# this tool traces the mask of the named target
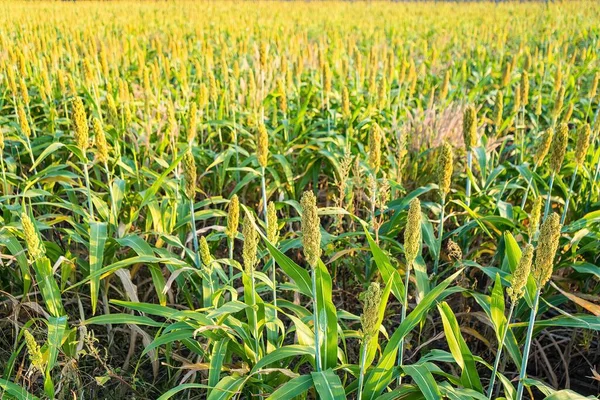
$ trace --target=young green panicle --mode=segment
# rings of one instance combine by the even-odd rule
[[[257,158],[260,166],[266,169],[268,161],[268,135],[266,127],[264,123],[260,123],[257,130],[256,147],[257,145]]]
[[[463,114],[463,137],[465,145],[466,150],[469,151],[476,145],[477,137],[477,112],[474,106],[468,105]]]
[[[407,219],[407,223],[404,235],[404,246],[407,263],[408,265],[412,264],[419,254],[419,252],[421,245],[421,204],[419,198],[414,198],[410,203]]]
[[[320,219],[318,215],[318,209],[316,203],[316,198],[313,192],[309,190],[304,192],[301,199],[302,217],[302,240],[304,255],[308,264],[313,268],[317,265],[321,255],[321,249],[320,244],[321,240],[320,223]]]
[[[552,118],[557,119],[561,112],[563,107],[565,94],[565,87],[561,86],[558,90],[555,101],[552,113]]]
[[[534,156],[534,164],[537,166],[541,165],[549,150],[551,145],[554,134],[554,130],[551,128],[547,128],[542,134],[538,144],[537,145]]]
[[[530,240],[531,242],[537,232],[540,220],[543,201],[542,196],[538,196],[535,200],[531,209],[529,217],[529,224],[528,228]]]
[[[239,204],[239,200],[237,194],[234,194],[231,199],[228,206],[227,221],[226,235],[230,240],[234,240],[238,232],[239,218],[240,208]]]
[[[553,172],[559,173],[564,159],[568,142],[568,135],[569,131],[567,123],[561,123],[558,127],[550,148],[550,167]]]
[[[45,254],[45,248],[43,244],[40,240],[36,230],[33,222],[27,213],[23,212],[21,215],[21,220],[26,244],[29,254],[31,260],[34,261],[44,256]]]
[[[209,246],[205,237],[201,235],[200,239],[200,243],[199,250],[202,262],[205,267],[209,268],[211,264],[212,259]]]
[[[551,276],[553,271],[553,264],[559,242],[561,229],[560,218],[557,213],[553,213],[542,223],[535,257],[535,261],[532,273],[540,288],[544,286]]]
[[[257,250],[259,238],[256,230],[254,227],[251,217],[247,216],[243,222],[242,228],[242,232],[244,239],[242,254],[243,262],[244,266],[244,270],[246,274],[250,274],[254,269],[257,263]]]
[[[382,294],[380,286],[378,282],[372,282],[364,294],[363,313],[361,317],[361,322],[363,334],[366,338],[371,338],[376,336],[379,330],[378,321],[379,311]]]
[[[185,154],[183,160],[183,169],[185,184],[185,194],[189,200],[194,199],[196,190],[196,184],[197,176],[196,165],[194,157],[190,149]]]
[[[511,299],[512,303],[514,304],[523,296],[525,287],[530,274],[534,251],[534,248],[532,244],[528,244],[525,248],[522,254],[518,264],[512,276],[511,285],[507,290],[508,295]]]
[[[108,146],[104,130],[102,124],[98,118],[93,118],[93,126],[95,142],[97,153],[98,160],[104,164],[108,163]]]
[[[521,75],[520,93],[521,101],[522,106],[527,106],[529,102],[529,91],[530,85],[529,78],[529,74],[527,71],[523,71]]]
[[[494,124],[497,130],[501,127],[503,119],[504,96],[502,91],[498,90],[495,100],[494,112],[493,117]]]
[[[450,143],[444,142],[441,147],[438,157],[437,173],[439,190],[443,199],[449,193],[450,189],[451,181],[453,170],[453,151]]]
[[[76,97],[73,103],[73,119],[74,133],[76,141],[77,147],[85,154],[89,146],[89,133],[86,113],[83,102],[80,97]]]
[[[267,237],[269,241],[274,245],[278,242],[279,236],[279,230],[277,214],[274,202],[269,202],[267,209]]]
[[[369,138],[369,164],[376,175],[381,165],[381,138],[382,134],[381,129],[377,123],[373,123],[371,127]]]
[[[587,152],[590,144],[591,130],[590,125],[586,123],[579,128],[577,138],[575,152],[576,163],[580,166],[584,163]]]

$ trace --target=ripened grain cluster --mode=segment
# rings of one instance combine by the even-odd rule
[[[11,399],[389,399],[577,399],[600,391],[600,142],[600,5],[590,1],[538,3],[236,2],[4,2],[0,5],[0,397]]]

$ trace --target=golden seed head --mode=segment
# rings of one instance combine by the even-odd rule
[[[264,123],[260,123],[258,127],[257,134],[257,158],[260,166],[266,169],[268,162],[268,135],[266,127]]]
[[[529,87],[530,89],[529,75],[527,71],[523,71],[521,75],[521,82],[520,89],[521,93],[520,98],[521,96],[521,103],[523,106],[527,106],[529,101]]]
[[[287,101],[287,95],[284,83],[282,79],[278,79],[277,81],[278,101],[278,107],[280,111],[284,114],[286,114],[288,106]]]
[[[381,144],[382,134],[381,129],[377,123],[373,123],[371,127],[369,138],[369,164],[376,175],[381,165]]]
[[[317,265],[321,255],[321,249],[320,244],[321,240],[320,223],[320,219],[318,215],[318,209],[316,203],[316,198],[313,192],[309,190],[304,192],[301,199],[302,217],[302,239],[304,255],[309,265],[313,268]]]
[[[198,106],[196,102],[192,102],[190,108],[189,122],[188,133],[187,138],[188,144],[192,144],[194,141],[196,137],[197,129],[197,110]]]
[[[232,241],[236,237],[238,232],[239,218],[240,209],[239,204],[239,200],[237,194],[234,194],[231,199],[228,206],[227,223],[226,234]]]
[[[345,85],[342,89],[342,113],[343,117],[347,119],[351,116],[350,105],[349,94],[348,89]]]
[[[387,102],[387,81],[384,76],[380,81],[379,83],[378,92],[378,105],[379,109],[385,109]]]
[[[552,115],[556,120],[560,114],[562,110],[564,101],[565,91],[565,87],[561,86],[558,90],[553,109]]]
[[[31,131],[27,117],[27,115],[24,107],[22,103],[19,103],[17,110],[18,117],[21,130],[24,136],[28,138],[31,136]]]
[[[476,145],[477,137],[477,114],[476,110],[474,106],[470,105],[465,110],[463,116],[463,137],[466,149],[468,151]]]
[[[548,153],[551,145],[554,134],[554,130],[551,128],[549,128],[543,132],[538,144],[536,148],[536,151],[534,155],[534,161],[535,165],[539,166],[543,161]]]
[[[183,170],[185,182],[185,193],[189,200],[194,199],[196,190],[196,184],[197,176],[196,165],[194,157],[189,149],[185,154],[183,160]]]
[[[243,237],[244,235],[243,251],[242,251],[244,267],[246,274],[250,274],[254,269],[257,263],[257,258],[258,234],[253,225],[252,221],[250,217],[246,217],[243,222],[242,231]]]
[[[503,101],[503,92],[499,90],[498,91],[495,99],[494,114],[494,123],[496,127],[496,129],[499,129],[502,124],[503,118],[503,109],[504,105]]]
[[[449,89],[450,77],[450,72],[448,69],[445,74],[443,83],[440,92],[440,100],[445,100],[448,94]]]
[[[105,133],[103,129],[102,124],[99,119],[95,118],[93,120],[93,126],[95,138],[95,142],[97,151],[97,156],[99,161],[105,164],[108,162],[108,145],[106,139]]]
[[[528,278],[530,274],[534,251],[533,244],[528,244],[524,250],[517,266],[512,276],[511,285],[507,290],[507,293],[511,299],[512,303],[515,304],[523,295],[525,290],[524,289],[527,283]]]
[[[550,149],[550,166],[551,170],[557,173],[559,172],[563,162],[568,142],[568,127],[566,123],[561,123],[558,127],[555,135],[552,141]]]
[[[532,240],[537,232],[540,220],[543,201],[542,196],[538,196],[535,200],[531,209],[529,217],[529,226],[528,226],[530,241]]]
[[[24,331],[24,336],[26,344],[27,350],[32,366],[40,372],[43,372],[45,369],[45,365],[40,347],[33,336],[29,331],[25,329]]]
[[[439,190],[443,199],[449,193],[450,189],[453,170],[453,151],[451,146],[448,142],[444,142],[440,149],[440,152],[438,158],[438,164],[437,168],[438,182]]]
[[[560,218],[555,212],[542,223],[535,258],[535,263],[533,269],[533,275],[540,288],[543,287],[550,278],[553,271],[553,264],[559,242],[561,229]]]
[[[40,240],[38,235],[34,224],[27,213],[23,212],[21,215],[21,220],[23,228],[23,232],[25,239],[26,244],[29,254],[31,260],[34,261],[44,256],[45,254],[45,248],[43,244]]]
[[[76,143],[79,149],[85,154],[89,146],[88,126],[86,113],[83,102],[80,97],[76,97],[73,104],[73,114],[72,114]]]
[[[202,262],[204,266],[210,269],[211,263],[211,259],[212,259],[209,247],[206,238],[202,235],[200,238],[199,250]]]
[[[378,334],[379,328],[378,323],[379,311],[382,294],[380,286],[378,282],[372,282],[364,294],[363,313],[361,317],[361,323],[364,336],[370,338],[374,337]]]
[[[21,97],[25,105],[29,105],[30,101],[30,99],[28,89],[25,80],[22,78],[21,77],[20,83],[20,87]]]
[[[516,113],[520,109],[521,105],[521,95],[520,82],[514,92],[513,112]]]
[[[568,123],[572,116],[574,109],[574,103],[572,102],[570,102],[566,112],[562,120],[563,122]]]
[[[579,128],[577,137],[575,153],[576,160],[577,164],[581,166],[585,160],[586,155],[590,144],[591,130],[590,125],[586,123]]]
[[[541,93],[540,93],[537,98],[535,113],[536,116],[540,116],[542,113],[542,102],[543,98]]]
[[[267,210],[267,237],[270,242],[275,245],[278,241],[279,237],[279,232],[278,219],[274,202],[269,202]]]
[[[4,135],[1,125],[0,128],[0,152],[2,152],[3,151],[5,147]]]
[[[421,204],[419,198],[414,198],[410,203],[410,205],[407,217],[407,223],[404,235],[404,247],[407,263],[407,269],[412,264],[419,254],[421,243]]]

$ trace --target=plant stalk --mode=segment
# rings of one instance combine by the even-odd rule
[[[573,189],[579,165],[576,165],[574,171],[572,175],[568,194],[567,192],[567,197],[565,202],[565,206],[561,217],[560,224],[564,224],[568,210],[571,197],[573,193]]]
[[[509,311],[507,319],[507,323],[502,333],[501,338],[496,356],[488,389],[488,399],[492,400],[492,395],[495,383],[496,376],[501,358],[505,340],[512,317],[515,305],[516,304],[512,303]]]
[[[527,333],[523,354],[522,363],[519,378],[519,383],[516,397],[514,398],[517,400],[521,400],[523,395],[524,387],[524,381],[526,374],[527,363],[530,350],[532,337],[533,333],[534,324],[537,312],[539,302],[540,292],[540,288],[536,292],[532,309],[531,310],[530,318]]]

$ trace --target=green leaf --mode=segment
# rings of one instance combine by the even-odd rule
[[[259,368],[260,369],[270,364],[280,360],[297,356],[309,355],[314,357],[315,353],[314,347],[305,346],[299,345],[287,345],[289,346],[284,346],[277,349],[263,357],[258,361],[251,371],[252,373],[259,372]]]
[[[268,240],[264,239],[264,241],[271,255],[276,260],[277,264],[294,282],[297,286],[299,291],[306,296],[312,297],[312,287],[310,275],[307,271],[299,266],[284,254],[272,245]]]
[[[504,294],[500,276],[501,275],[497,274],[496,275],[495,283],[492,291],[491,300],[490,310],[491,320],[494,326],[495,332],[499,343],[502,339],[502,333],[506,324],[505,309]]]
[[[420,389],[426,400],[436,400],[441,399],[441,394],[438,385],[429,369],[424,364],[414,364],[410,365],[404,365],[402,368],[405,373],[410,376]]]
[[[442,305],[438,305],[444,328],[445,335],[451,352],[455,360],[462,370],[461,379],[462,384],[467,388],[476,390],[483,393],[483,389],[476,367],[475,360],[465,341],[461,334],[459,325],[454,314],[447,303],[443,301]]]
[[[332,369],[328,369],[320,372],[313,372],[311,373],[315,388],[321,400],[332,400],[345,399],[346,395],[339,377]]]
[[[313,385],[313,379],[311,375],[301,375],[283,384],[268,397],[267,400],[291,400],[303,394],[310,389]]]
[[[392,265],[388,257],[380,248],[372,238],[365,225],[365,235],[367,239],[376,265],[384,282],[388,282],[392,277],[391,284],[392,282],[391,290],[398,301],[403,302],[405,289],[404,285],[400,276],[396,273],[396,269]]]
[[[16,398],[20,400],[39,400],[39,398],[30,393],[24,388],[10,381],[0,378],[0,388],[7,394]]]
[[[176,394],[187,389],[208,389],[210,388],[206,385],[193,383],[186,383],[188,384],[183,384],[176,386],[176,387],[169,390],[160,396],[157,400],[165,400],[169,399],[175,395]]]
[[[90,244],[89,248],[90,260],[90,286],[92,309],[92,314],[95,314],[98,297],[100,276],[96,273],[102,268],[104,253],[104,249],[107,237],[107,224],[104,222],[90,222]]]
[[[338,329],[336,309],[332,299],[332,280],[326,267],[320,259],[313,271],[316,275],[317,314],[319,321],[319,327],[323,336],[323,341],[321,345],[321,349],[322,365],[324,369],[333,368],[337,367],[338,335]]]
[[[245,382],[245,377],[226,376],[213,388],[210,394],[207,398],[207,400],[226,400],[232,398],[240,389]]]
[[[229,342],[229,339],[221,339],[223,340],[216,341],[213,346],[213,350],[211,355],[209,375],[208,384],[211,388],[216,386],[220,379],[220,375],[223,364],[224,359],[227,352],[227,346]],[[210,395],[213,390],[209,388],[208,395]]]
[[[49,311],[52,316],[58,317],[65,314],[65,312],[62,304],[62,300],[59,288],[53,275],[52,267],[49,258],[43,257],[34,262],[33,266],[35,271],[36,279],[44,300]]]
[[[420,322],[430,308],[434,306],[436,302],[451,293],[444,291],[448,286],[464,270],[460,269],[439,284],[429,292],[400,325],[396,330],[388,342],[377,365],[368,376],[366,380],[363,399],[368,400],[372,400],[378,397],[383,390],[388,386],[393,377],[394,367],[400,342],[404,339],[407,334]]]

